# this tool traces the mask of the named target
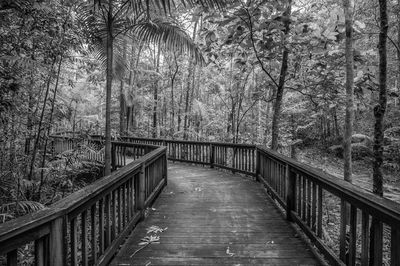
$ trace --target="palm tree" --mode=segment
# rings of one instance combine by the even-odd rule
[[[186,53],[198,62],[202,61],[201,54],[189,36],[178,26],[169,21],[168,17],[171,13],[171,6],[176,6],[178,1],[172,0],[135,0],[95,0],[95,5],[90,5],[86,4],[86,8],[83,13],[86,21],[99,52],[98,54],[106,64],[106,118],[105,141],[105,175],[111,174],[111,97],[113,77],[114,49],[114,44],[118,45],[118,41],[125,35],[134,37],[142,42],[156,43],[159,45],[163,45],[168,49]],[[201,0],[197,1],[189,0],[178,0],[187,7],[193,7],[195,4],[210,8],[222,9],[230,0]],[[152,18],[153,13],[157,13],[157,18]]]

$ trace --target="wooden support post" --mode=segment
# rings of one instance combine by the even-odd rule
[[[261,168],[260,159],[260,152],[258,148],[256,146],[255,152],[256,152],[255,169],[255,177],[257,182],[260,182],[260,176],[259,178],[260,172],[260,166]]]
[[[145,163],[142,163],[141,166],[141,170],[139,175],[138,186],[138,193],[139,191],[136,201],[137,199],[137,207],[138,211],[142,212],[141,217],[141,219],[144,219],[145,201],[145,188],[146,190],[145,183]]]
[[[286,171],[285,174],[287,182],[287,187],[286,206],[286,219],[289,221],[293,221],[291,214],[291,211],[295,210],[296,202],[296,175],[294,172],[290,171],[290,167],[287,163],[286,167]]]
[[[165,152],[165,157],[163,157],[164,170],[163,168],[164,174],[163,172],[165,182],[164,185],[164,187],[167,186],[168,180],[168,160],[167,149]]]
[[[211,144],[210,145],[210,168],[214,168],[215,158],[215,146]]]
[[[50,251],[49,261],[50,259],[50,265],[61,265],[59,266],[65,265],[65,244],[66,236],[65,231],[66,223],[64,219],[64,217],[60,217],[51,222],[51,226],[49,238],[50,243],[49,244],[50,248],[49,253]]]

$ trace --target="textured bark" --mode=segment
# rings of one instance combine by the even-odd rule
[[[279,135],[279,126],[281,114],[283,96],[286,78],[288,70],[289,52],[288,48],[286,47],[286,43],[287,39],[290,29],[290,20],[291,12],[292,0],[289,0],[287,9],[282,16],[285,17],[284,27],[285,27],[283,38],[283,45],[284,43],[283,52],[279,80],[276,92],[276,97],[274,105],[274,110],[272,122],[272,134],[271,149],[276,150],[278,149]]]
[[[397,88],[398,94],[400,91],[400,0],[398,0],[397,3],[397,40],[397,47],[398,47],[397,51],[397,55],[398,63],[397,61],[398,66],[397,83]]]
[[[379,96],[378,103],[374,108],[375,123],[374,130],[374,139],[373,152],[374,156],[373,169],[373,193],[383,197],[383,176],[381,167],[383,162],[384,120],[385,110],[386,112],[387,96],[387,48],[388,26],[387,0],[379,0],[380,20],[380,28],[378,48],[379,52]],[[382,223],[376,219],[372,219],[370,234],[370,265],[376,265],[381,262],[381,253],[375,254],[375,249],[381,249],[382,241]]]
[[[106,116],[105,139],[105,175],[111,174],[111,95],[112,91],[113,71],[113,22],[112,11],[113,9],[112,0],[109,0],[107,24],[107,48],[106,52],[107,52],[106,87]]]
[[[386,0],[379,0],[380,10],[380,29],[378,49],[379,49],[379,95],[378,104],[374,108],[375,123],[374,132],[374,144],[373,149],[374,153],[373,176],[373,192],[379,195],[383,195],[382,180],[383,179],[381,167],[383,162],[383,158],[384,122],[384,117],[386,109],[387,99],[387,44],[388,24],[387,5]]]
[[[344,180],[345,180],[351,183],[352,181],[352,159],[351,155],[352,151],[351,145],[351,141],[353,129],[354,111],[354,74],[353,39],[353,29],[354,5],[354,0],[343,0],[343,3],[345,15],[346,47],[345,46],[346,64],[346,110],[343,141],[344,153],[343,155],[344,159]]]

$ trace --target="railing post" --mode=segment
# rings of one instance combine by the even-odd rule
[[[50,265],[64,265],[66,264],[65,247],[66,233],[65,235],[66,223],[64,217],[60,217],[51,222],[51,225],[49,239],[49,255]]]
[[[210,168],[214,168],[215,152],[215,146],[211,144],[210,145]]]
[[[141,219],[145,218],[144,217],[145,203],[145,188],[146,190],[145,183],[145,165],[144,161],[141,165],[141,170],[139,176],[139,182],[138,187],[139,191],[136,204],[137,204],[137,208],[141,213],[142,211],[141,217],[142,215]]]
[[[167,186],[168,180],[168,159],[167,150],[165,150],[165,156],[163,157],[164,159],[163,164],[164,162],[164,181],[165,179],[164,187]]]
[[[257,182],[261,181],[260,180],[259,176],[260,174],[260,152],[258,148],[256,146],[255,151],[256,155],[255,166],[255,177]]]
[[[296,191],[296,174],[290,170],[290,166],[286,163],[286,174],[285,172],[287,183],[287,188],[286,207],[286,219],[289,221],[293,221],[291,214],[291,211],[295,209]]]

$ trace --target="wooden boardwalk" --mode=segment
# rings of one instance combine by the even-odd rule
[[[248,178],[230,173],[186,164],[170,163],[168,172],[169,176],[168,185],[156,201],[147,218],[134,230],[110,265],[220,265],[318,265],[319,263],[307,246],[299,237],[267,196],[259,184]],[[159,242],[146,245],[139,245],[143,238],[150,235],[159,236]],[[151,233],[147,234],[147,229],[153,226],[161,228],[163,232]]]

